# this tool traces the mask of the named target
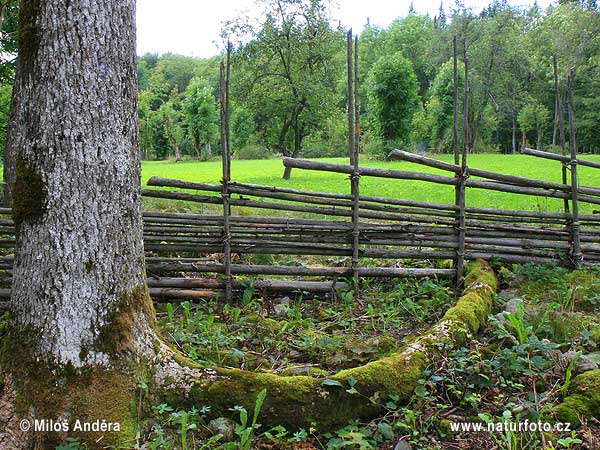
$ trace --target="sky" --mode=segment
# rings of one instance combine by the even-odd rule
[[[222,47],[219,36],[223,22],[232,19],[241,14],[258,15],[254,0],[168,0],[137,0],[137,51],[140,55],[148,52],[162,54],[167,52],[204,58],[217,55]],[[336,0],[331,14],[335,22],[341,21],[343,27],[351,27],[356,31],[360,31],[368,21],[372,24],[384,27],[388,25],[397,17],[406,16],[411,0]],[[419,13],[429,13],[432,17],[438,14],[440,0],[414,0],[414,8]],[[477,12],[492,0],[464,0],[465,6],[471,7]],[[534,0],[507,0],[512,5],[519,6],[532,4]],[[447,15],[455,0],[444,0],[444,7]],[[538,4],[544,9],[552,0],[538,0]]]

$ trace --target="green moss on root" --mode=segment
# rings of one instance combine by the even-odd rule
[[[573,427],[578,427],[581,423],[580,417],[590,418],[591,417],[600,417],[600,370],[592,370],[579,375],[572,380],[569,390],[569,394],[560,405],[555,408],[554,413],[559,421],[571,423]]]
[[[469,283],[464,293],[455,306],[446,313],[441,323],[394,354],[362,366],[341,371],[326,380],[305,376],[282,376],[229,369],[214,369],[195,384],[191,391],[183,395],[178,389],[163,387],[160,394],[167,402],[194,405],[210,405],[215,415],[226,415],[232,406],[241,405],[251,412],[258,393],[263,389],[268,389],[267,397],[260,416],[260,423],[267,425],[281,424],[291,428],[306,427],[316,423],[320,430],[332,429],[354,419],[366,419],[379,413],[387,398],[394,395],[402,402],[407,402],[411,397],[419,379],[431,361],[440,351],[440,343],[451,343],[453,339],[464,339],[467,332],[476,333],[491,312],[492,298],[497,286],[497,280],[490,266],[483,260],[469,265],[467,279]],[[352,385],[357,390],[358,394],[349,389]]]
[[[133,328],[138,314],[143,314],[151,324],[155,319],[155,313],[151,298],[146,287],[142,285],[136,287],[130,292],[124,295],[118,305],[107,316],[105,325],[101,327],[95,343],[95,350],[113,356],[120,354],[126,351],[134,351],[135,336],[133,334]]]
[[[467,274],[465,278],[465,286],[467,289],[474,284],[479,283],[483,283],[487,285],[495,292],[498,287],[498,280],[491,266],[484,260],[479,259],[468,264],[467,269]]]

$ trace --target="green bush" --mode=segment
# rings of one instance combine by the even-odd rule
[[[235,150],[234,156],[238,159],[245,160],[270,159],[275,155],[271,151],[264,146],[254,143],[250,143],[240,149]]]

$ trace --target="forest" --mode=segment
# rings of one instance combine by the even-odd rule
[[[466,49],[470,78],[469,133],[473,152],[516,153],[524,141],[532,147],[550,149],[558,143],[554,85],[553,55],[557,55],[559,80],[564,81],[570,67],[576,68],[575,91],[580,151],[593,153],[600,151],[598,124],[600,113],[599,85],[600,61],[600,15],[595,0],[561,1],[543,11],[536,3],[528,7],[515,7],[504,1],[496,0],[479,13],[458,4],[441,4],[435,17],[417,14],[412,7],[406,17],[398,17],[385,29],[366,24],[359,32],[361,113],[363,117],[363,152],[381,158],[392,147],[451,152],[452,80],[451,63],[453,35],[459,36],[461,60]],[[255,21],[239,16],[223,26],[224,41],[233,41],[232,112],[232,146],[238,159],[261,159],[277,154],[322,157],[344,155],[346,87],[344,80],[344,24],[336,25],[326,2],[278,2],[262,0],[263,16]],[[145,54],[138,57],[139,109],[141,148],[145,159],[188,158],[210,159],[218,148],[218,56],[206,60],[173,54]],[[3,62],[0,76],[0,148],[4,148],[14,60]],[[6,0],[1,53],[15,52],[16,2]]]
[[[521,9],[496,0],[478,14],[462,6],[440,4],[439,13],[433,17],[410,12],[383,29],[366,24],[359,38],[362,113],[364,117],[364,152],[380,157],[392,146],[441,152],[450,152],[452,99],[450,62],[452,38],[457,33],[468,57],[471,80],[470,130],[473,151],[515,153],[525,140],[532,146],[549,148],[557,143],[552,55],[557,54],[559,79],[565,79],[569,67],[576,67],[577,126],[581,151],[594,153],[600,148],[598,126],[600,102],[594,93],[598,91],[600,14],[594,1],[562,1],[544,11],[536,5]],[[310,12],[305,16],[287,1],[278,11],[275,2],[263,1],[265,12],[260,23],[249,24],[241,17],[224,26],[223,35],[234,42],[232,129],[233,147],[239,159],[267,158],[275,154],[302,154],[308,157],[340,156],[344,154],[344,107],[347,96],[344,81],[344,28],[334,26],[325,2],[306,2]],[[172,54],[145,54],[138,58],[140,136],[145,159],[185,156],[204,159],[212,157],[212,146],[218,150],[218,57],[200,59]],[[2,65],[0,94],[0,148],[4,144],[11,88],[12,69],[10,60]],[[3,53],[14,51],[14,10],[11,17],[11,2],[7,0],[2,46]],[[383,100],[380,90],[394,85],[396,97]],[[404,105],[393,111],[388,103],[400,100]],[[390,79],[384,75],[391,71],[396,75]]]
[[[578,140],[580,152],[600,152],[599,130],[600,14],[594,1],[562,1],[544,11],[535,4],[524,9],[496,0],[477,14],[462,6],[441,4],[437,16],[420,15],[411,10],[406,17],[399,17],[384,29],[366,24],[359,37],[361,114],[363,118],[363,153],[382,158],[391,147],[450,153],[452,146],[452,37],[458,35],[461,57],[466,47],[470,78],[469,133],[473,152],[515,153],[524,145],[551,150],[557,142],[553,55],[557,55],[559,79],[564,87],[568,70],[574,66]],[[345,155],[345,108],[347,97],[344,66],[345,30],[340,26],[334,27],[325,2],[263,2],[264,14],[259,22],[249,24],[241,17],[227,24],[222,33],[234,43],[232,78],[232,148],[239,159],[267,158],[275,154],[317,157]],[[138,58],[140,133],[144,156],[150,160],[181,156],[209,159],[218,145],[218,56],[204,60],[175,55],[146,54]]]

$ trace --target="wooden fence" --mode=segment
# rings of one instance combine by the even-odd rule
[[[149,285],[153,296],[161,298],[199,298],[233,294],[247,288],[247,283],[236,279],[237,275],[254,276],[267,275],[272,279],[253,281],[254,289],[279,292],[288,291],[329,292],[339,289],[356,288],[357,277],[456,277],[459,282],[462,274],[455,269],[468,260],[477,258],[492,259],[512,263],[555,263],[572,266],[600,263],[600,214],[579,214],[576,204],[600,205],[600,188],[580,185],[576,182],[566,184],[509,175],[456,165],[396,149],[391,157],[449,172],[451,176],[284,158],[283,165],[298,170],[314,170],[348,175],[353,194],[322,192],[235,182],[228,178],[218,185],[161,178],[151,178],[147,185],[160,189],[143,189],[142,196],[217,206],[221,213],[201,214],[145,211],[143,215],[144,235]],[[457,195],[455,205],[362,195],[358,190],[362,177],[377,177],[389,180],[411,180],[457,187],[462,190],[477,189],[544,198],[566,199],[569,205],[569,212],[549,212],[487,208],[467,206],[468,195]],[[306,255],[346,257],[345,267],[330,266],[305,266],[299,258],[296,265],[252,265],[232,262],[235,254]],[[9,209],[0,209],[0,247],[11,249],[14,245],[14,228]],[[527,149],[526,154],[576,165],[600,168],[596,162]],[[418,268],[400,266],[407,260],[454,260],[454,269]],[[1,280],[9,283],[13,257],[0,257]],[[387,260],[387,266],[372,264],[367,260]],[[199,274],[221,274],[218,278],[201,278]],[[224,167],[232,163],[225,153]],[[315,282],[314,277],[328,280]]]
[[[348,33],[348,155],[350,164],[337,164],[283,157],[285,169],[321,171],[349,175],[350,194],[322,192],[236,182],[231,179],[231,152],[229,126],[229,90],[230,64],[221,64],[221,130],[223,175],[220,185],[152,177],[147,184],[155,189],[143,189],[142,196],[212,205],[213,214],[200,214],[145,211],[143,217],[146,264],[151,295],[158,299],[201,298],[222,295],[228,300],[248,287],[247,276],[240,282],[239,274],[252,277],[266,275],[270,279],[254,279],[250,285],[255,289],[274,292],[333,292],[341,288],[358,292],[360,277],[452,277],[460,290],[465,260],[481,258],[513,263],[557,263],[576,267],[600,262],[600,214],[580,214],[580,204],[600,205],[600,187],[579,185],[577,166],[600,168],[600,163],[578,158],[576,150],[571,75],[569,90],[570,156],[565,155],[564,131],[561,124],[562,155],[526,149],[522,152],[535,157],[559,161],[562,165],[562,182],[558,183],[471,168],[467,165],[468,133],[463,136],[462,157],[459,153],[457,60],[456,39],[454,43],[455,114],[454,127],[454,164],[399,150],[392,151],[391,157],[447,172],[447,175],[360,166],[360,118],[358,100],[358,53]],[[446,204],[361,195],[362,177],[376,177],[388,180],[409,180],[451,186],[455,189],[455,203]],[[470,188],[543,198],[563,199],[563,210],[554,212],[489,208],[469,206],[467,192]],[[344,267],[331,264],[308,266],[299,258],[294,265],[270,264],[244,264],[235,256],[247,254],[296,255],[346,258]],[[14,228],[9,209],[0,209],[0,247],[14,248]],[[407,267],[406,260],[453,260],[453,268]],[[0,260],[0,281],[7,287],[11,280],[12,256],[2,256]],[[392,261],[383,267],[368,260]],[[10,289],[0,289],[0,297],[10,296]],[[468,96],[468,80],[465,76],[465,100]],[[207,278],[199,274],[218,274]]]

